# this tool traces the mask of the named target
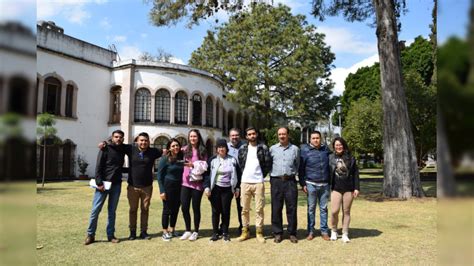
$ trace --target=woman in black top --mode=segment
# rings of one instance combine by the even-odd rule
[[[163,241],[170,241],[172,237],[176,237],[175,227],[179,210],[180,204],[181,185],[183,170],[185,165],[183,159],[183,153],[181,150],[181,145],[177,139],[171,138],[166,147],[167,154],[160,159],[157,174],[157,178],[160,191],[160,197],[163,201],[162,222],[163,233],[162,237]]]
[[[337,228],[339,211],[342,205],[343,210],[342,229],[343,234],[341,239],[345,243],[350,242],[348,235],[350,219],[350,212],[353,199],[359,195],[359,173],[355,159],[351,154],[345,140],[340,137],[336,137],[332,144],[334,153],[329,156],[331,188],[332,189],[331,196],[331,240],[337,240]]]

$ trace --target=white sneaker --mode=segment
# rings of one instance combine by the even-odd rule
[[[162,240],[167,242],[171,240],[172,237],[170,233],[164,233],[162,236]]]
[[[185,231],[181,237],[178,239],[182,240],[186,240],[192,235],[190,231]]]
[[[350,239],[349,239],[347,234],[343,234],[342,237],[342,241],[345,243],[349,243],[350,241]]]
[[[336,241],[337,239],[337,231],[331,231],[330,241],[331,240],[332,241]]]
[[[198,236],[198,233],[197,232],[193,232],[189,238],[190,241],[194,241],[197,240]]]

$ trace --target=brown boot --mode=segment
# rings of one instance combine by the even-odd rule
[[[257,227],[256,230],[256,240],[260,243],[265,243],[266,241],[263,235],[263,228],[261,227]]]
[[[237,238],[237,241],[241,242],[246,240],[250,238],[249,226],[248,228],[248,226],[242,228],[242,232],[239,238]]]
[[[91,235],[88,235],[85,240],[84,244],[87,245],[91,244],[95,241],[95,237]]]

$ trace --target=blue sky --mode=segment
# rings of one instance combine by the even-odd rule
[[[59,26],[63,27],[66,34],[106,48],[113,43],[117,48],[121,59],[135,58],[143,52],[155,53],[158,47],[174,55],[174,62],[186,64],[194,50],[199,47],[208,29],[212,29],[216,24],[213,19],[209,19],[190,29],[186,28],[184,21],[175,26],[159,28],[151,25],[148,15],[151,5],[141,0],[24,0],[0,0],[0,19],[6,19],[11,18],[18,19],[30,25],[34,25],[36,20],[52,20]],[[332,72],[332,79],[336,82],[334,94],[341,94],[343,90],[343,81],[348,74],[354,72],[360,67],[372,64],[378,60],[375,29],[368,26],[369,21],[360,23],[350,23],[339,17],[328,17],[326,21],[321,22],[313,18],[309,13],[311,0],[274,0],[274,4],[282,3],[291,7],[294,14],[304,14],[309,22],[317,27],[319,31],[326,34],[326,43],[331,46],[331,50],[336,54],[335,67]],[[464,36],[466,31],[469,0],[440,0],[439,4],[438,31],[440,44],[450,35]],[[430,32],[429,25],[431,21],[432,0],[407,0],[408,12],[401,18],[402,28],[399,39],[411,42],[418,34],[428,38]],[[226,20],[227,14],[217,14],[221,22]],[[32,8],[36,1],[36,11]]]

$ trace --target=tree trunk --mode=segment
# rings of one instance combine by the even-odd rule
[[[386,197],[407,199],[413,196],[418,197],[424,196],[421,185],[417,163],[416,150],[411,125],[409,118],[407,104],[403,84],[400,57],[400,53],[398,45],[397,26],[395,15],[395,8],[393,0],[373,0],[374,7],[376,11],[378,47],[381,76],[383,115],[384,120],[383,124],[384,128],[383,144],[384,150],[384,177],[383,192]]]
[[[46,164],[46,135],[42,136],[44,137],[44,141],[43,146],[44,144],[43,157],[43,165],[42,182],[42,187],[44,187],[45,180]]]
[[[439,107],[438,105],[437,128],[437,154],[438,152],[437,161],[437,197],[439,198],[454,197],[456,194],[456,189],[451,160],[448,142],[445,129],[444,120],[443,114],[439,111]]]

